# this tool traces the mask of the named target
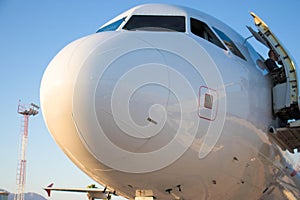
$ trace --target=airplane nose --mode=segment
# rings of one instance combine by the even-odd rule
[[[41,103],[44,117],[50,131],[58,143],[69,143],[77,137],[94,157],[107,166],[126,172],[153,171],[173,162],[183,154],[192,143],[195,136],[199,131],[198,126],[202,123],[199,116],[199,87],[209,85],[216,88],[221,85],[216,72],[213,80],[208,77],[218,69],[206,51],[192,39],[181,33],[119,32],[108,32],[93,35],[77,40],[66,47],[51,61],[44,75],[41,86]],[[149,165],[149,159],[156,163],[160,162],[157,166]],[[207,129],[207,121],[202,126],[202,130]],[[217,107],[213,103],[210,108]]]
[[[41,83],[40,90],[40,103],[44,119],[50,132],[58,144],[64,149],[64,147],[69,145],[68,141],[72,141],[73,145],[76,144],[74,140],[78,136],[76,128],[74,125],[72,114],[73,91],[79,71],[93,49],[98,45],[110,38],[109,34],[94,35],[83,37],[71,43],[65,47],[54,57],[45,70]]]

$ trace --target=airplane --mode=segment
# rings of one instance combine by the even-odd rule
[[[89,199],[110,199],[117,195],[133,200],[195,200],[238,200],[300,199],[300,187],[299,164],[295,158],[300,151],[299,70],[289,53],[267,25],[255,14],[251,13],[256,29],[248,28],[255,38],[277,54],[281,62],[277,69],[269,72],[264,59],[249,43],[248,38],[244,38],[226,24],[207,14],[191,8],[165,4],[144,4],[135,7],[119,15],[99,28],[97,32],[74,41],[62,49],[49,64],[42,78],[40,90],[41,108],[46,125],[53,138],[70,160],[90,177],[106,189],[97,191],[102,193],[101,197],[89,196]],[[69,189],[46,187],[47,191]]]

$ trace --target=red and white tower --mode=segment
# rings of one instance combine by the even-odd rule
[[[17,192],[14,197],[14,200],[24,200],[24,193],[26,178],[26,153],[28,138],[28,127],[29,117],[37,115],[38,113],[39,106],[35,104],[31,103],[29,106],[21,105],[19,101],[18,109],[18,113],[22,115],[22,119],[20,133],[19,159],[17,169],[16,182],[17,180]]]

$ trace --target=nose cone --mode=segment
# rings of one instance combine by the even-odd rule
[[[42,78],[40,89],[40,100],[44,119],[50,132],[56,141],[62,148],[67,145],[68,141],[74,141],[75,136],[79,136],[73,134],[77,131],[72,118],[72,105],[74,88],[78,74],[89,55],[92,50],[111,37],[105,34],[98,35],[92,35],[77,40],[64,47],[53,59],[49,64]]]
[[[181,33],[122,32],[105,32],[99,34],[95,34],[78,40],[65,47],[50,63],[43,77],[41,88],[41,102],[44,118],[51,133],[57,142],[70,157],[80,155],[79,146],[84,146],[89,153],[101,163],[117,170],[136,173],[156,170],[166,166],[179,158],[189,147],[198,131],[200,121],[199,114],[199,88],[208,84],[217,87],[221,82],[216,83],[217,67],[204,49],[192,39]],[[215,73],[213,81],[208,78],[211,73]],[[201,127],[205,132],[207,123]]]

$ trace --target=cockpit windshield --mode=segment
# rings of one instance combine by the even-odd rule
[[[110,31],[114,31],[119,28],[119,27],[125,19],[126,17],[123,18],[118,20],[110,24],[108,24],[108,25],[101,28],[97,31],[97,33],[99,32]]]
[[[166,16],[138,15],[133,15],[125,25],[123,28],[125,30],[135,31],[139,30],[146,31],[155,31],[174,32],[185,32],[186,30],[185,21],[185,17],[183,16]]]

